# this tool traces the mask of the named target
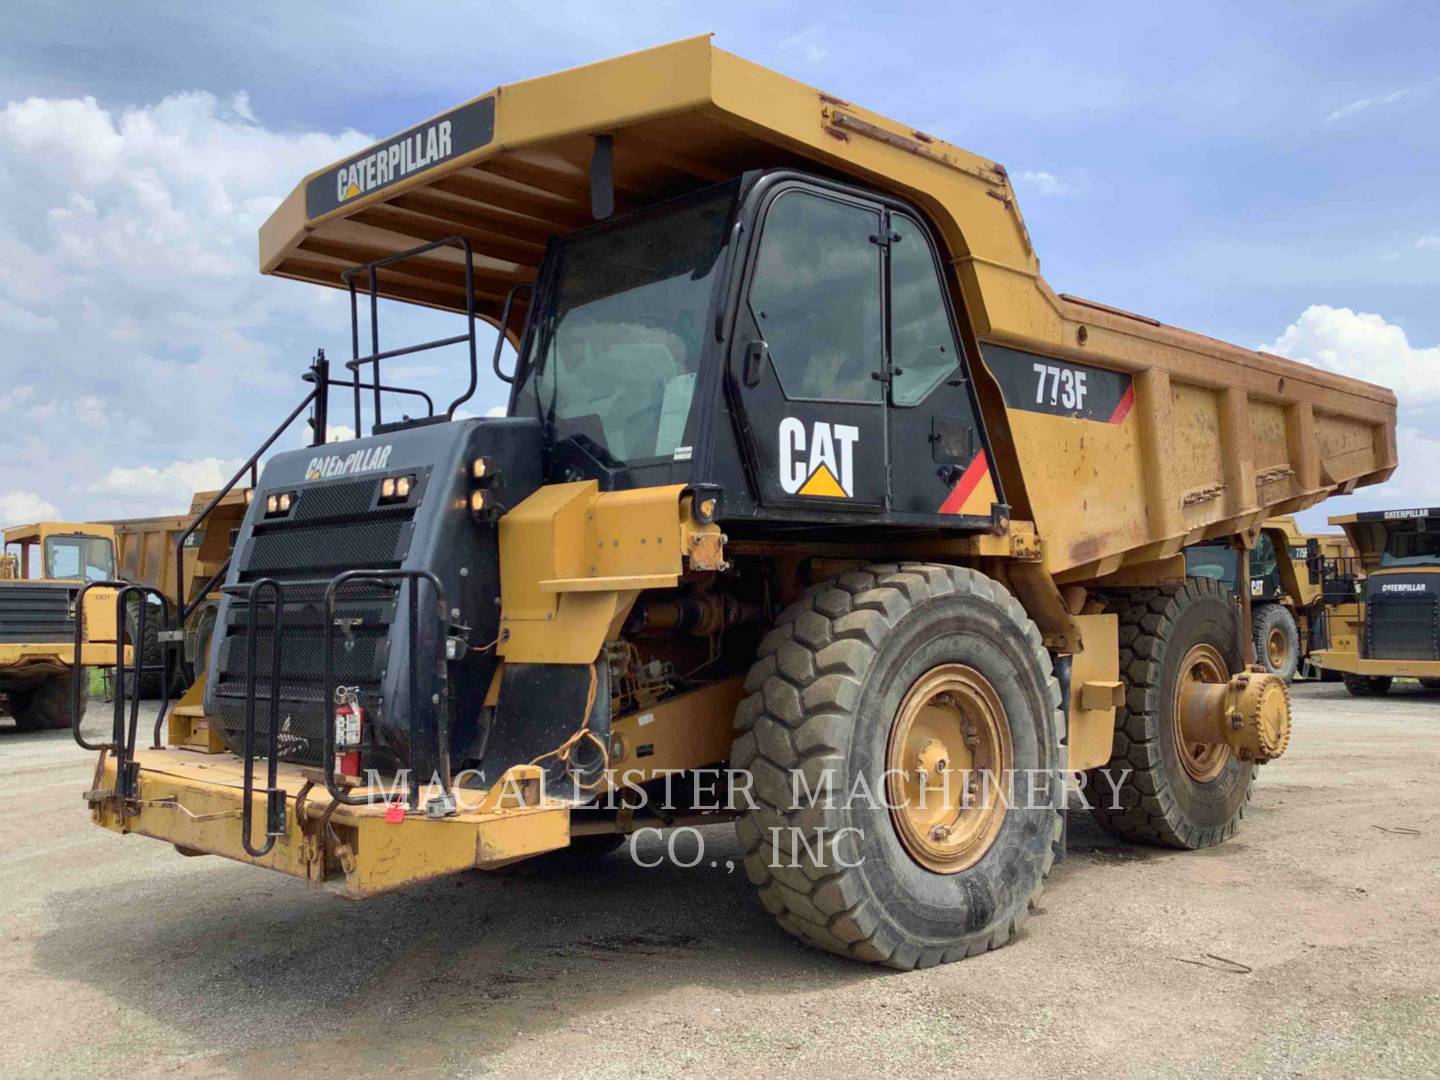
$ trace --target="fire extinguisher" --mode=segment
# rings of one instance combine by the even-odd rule
[[[361,768],[361,755],[360,750],[365,718],[364,708],[359,704],[357,693],[359,687],[338,687],[336,692],[335,727],[336,771],[340,777],[359,777]]]

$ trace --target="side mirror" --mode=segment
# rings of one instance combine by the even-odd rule
[[[1323,584],[1323,567],[1320,552],[1318,539],[1312,537],[1306,540],[1306,562],[1310,584],[1315,585]]]

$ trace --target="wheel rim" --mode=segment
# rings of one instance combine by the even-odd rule
[[[1185,699],[1200,684],[1227,684],[1230,678],[1227,665],[1217,649],[1207,644],[1200,644],[1193,647],[1184,657],[1176,683],[1172,711],[1176,747],[1180,762],[1190,776],[1198,782],[1209,782],[1222,772],[1230,757],[1230,747],[1225,743],[1202,742],[1186,736],[1182,722]]]
[[[897,711],[888,742],[886,785],[892,821],[900,841],[914,862],[936,873],[953,874],[969,868],[982,858],[998,834],[1007,810],[1002,788],[1012,768],[1013,749],[1005,710],[989,681],[975,669],[957,663],[937,666],[914,683]]]
[[[1277,626],[1271,628],[1267,637],[1267,653],[1272,671],[1278,671],[1283,670],[1288,659],[1288,642],[1282,628]]]

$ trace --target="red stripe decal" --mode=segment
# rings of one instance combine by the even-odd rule
[[[981,450],[966,469],[939,508],[938,514],[959,514],[966,501],[989,470],[985,451]]]
[[[1128,415],[1135,402],[1133,382],[1123,393],[1107,423],[1114,425],[1122,423]]]

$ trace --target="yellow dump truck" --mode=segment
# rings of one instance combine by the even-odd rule
[[[1258,662],[1268,671],[1290,681],[1297,673],[1314,672],[1310,654],[1317,647],[1316,626],[1321,617],[1323,600],[1320,576],[1310,572],[1314,551],[1332,564],[1354,555],[1344,533],[1306,535],[1292,516],[1281,516],[1263,523],[1250,555],[1250,575],[1247,583],[1252,611],[1252,629]],[[1233,593],[1239,590],[1240,549],[1226,539],[1192,545],[1184,550],[1188,575],[1215,579]]]
[[[909,969],[1002,946],[1022,925],[1062,844],[1067,778],[1082,777],[1099,822],[1123,837],[1189,849],[1218,844],[1237,830],[1259,766],[1285,751],[1290,715],[1285,682],[1247,663],[1248,597],[1185,575],[1185,546],[1226,537],[1247,549],[1264,520],[1389,476],[1396,463],[1392,392],[1052,291],[1044,280],[1009,177],[1001,165],[717,49],[704,36],[491,91],[305,178],[260,230],[261,271],[349,293],[353,354],[336,377],[318,356],[297,410],[321,434],[337,402],[361,437],[270,457],[235,541],[201,697],[169,719],[164,747],[110,746],[91,806],[98,825],[294,874],[353,897],[563,850],[574,859],[611,850],[627,837],[734,818],[748,875],[785,930],[842,955]],[[456,398],[427,415],[399,416],[384,365],[429,347],[457,356]],[[505,417],[462,418],[479,382],[476,321],[499,325],[517,357],[489,359],[511,391]],[[380,298],[454,313],[453,336],[404,346],[380,334]]]
[[[1414,678],[1430,689],[1440,689],[1440,507],[1371,511],[1329,518],[1329,522],[1342,528],[1356,553],[1354,560],[1327,558],[1322,552],[1312,550],[1310,566],[1326,590],[1324,646],[1314,657],[1323,670],[1340,673],[1351,694],[1366,697],[1387,694],[1395,678]]]
[[[233,541],[254,491],[246,485],[223,492],[196,492],[186,515],[120,519],[102,523],[113,529],[116,545],[116,563],[122,580],[150,586],[184,614],[178,647],[169,653],[162,647],[160,617],[147,619],[141,648],[143,671],[140,692],[145,697],[159,696],[161,678],[170,678],[175,685],[188,686],[203,671],[220,597],[219,588],[227,571]],[[127,631],[132,642],[140,633],[139,621],[133,607],[127,618]],[[146,601],[158,609],[158,596],[153,595]]]
[[[77,592],[87,582],[114,578],[114,531],[107,526],[49,521],[7,528],[4,533],[5,552],[0,557],[0,694],[20,730],[71,727],[77,688],[82,713],[89,694],[84,671],[90,666],[113,667],[118,661],[113,589],[93,589],[94,603],[81,632],[78,673],[76,669],[76,624],[74,603]]]

